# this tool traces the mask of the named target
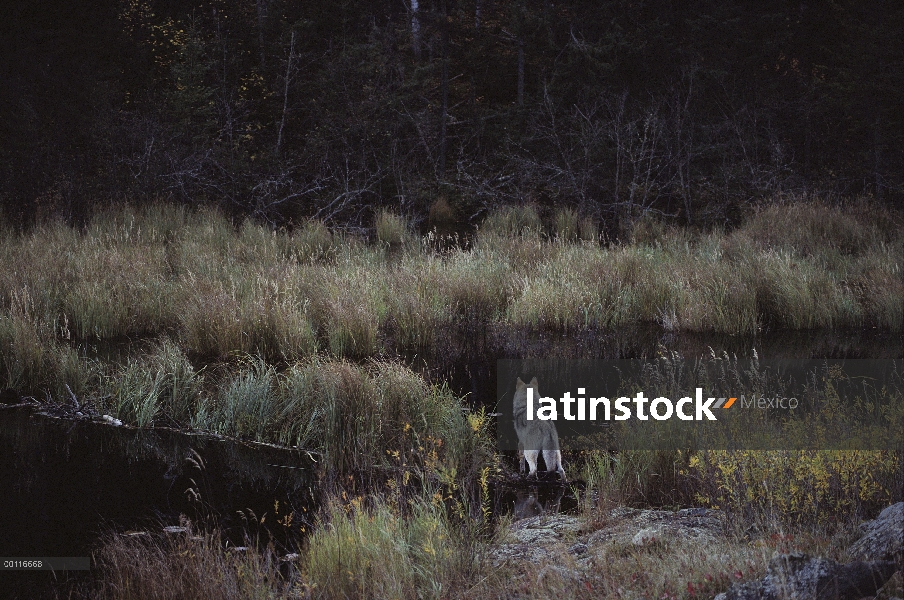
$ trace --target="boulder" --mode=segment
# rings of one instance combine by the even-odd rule
[[[822,558],[816,558],[800,553],[775,555],[769,563],[766,576],[758,581],[733,585],[727,592],[717,595],[715,600],[855,600],[875,594],[896,571],[895,561],[876,561],[841,564]]]
[[[856,560],[904,560],[904,502],[899,502],[884,509],[876,519],[863,524],[864,535],[849,548],[849,555]]]

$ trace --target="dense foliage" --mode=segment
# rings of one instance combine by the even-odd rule
[[[315,2],[208,0],[108,0],[89,4],[25,0],[5,5],[0,24],[0,212],[21,223],[53,215],[80,219],[92,204],[123,198],[209,202],[279,224],[314,216],[331,224],[370,225],[379,205],[425,220],[430,204],[440,198],[451,205],[460,225],[477,220],[487,208],[502,203],[534,203],[542,208],[569,206],[606,223],[632,222],[643,212],[658,211],[688,224],[732,221],[737,207],[762,196],[785,192],[870,193],[899,203],[904,189],[904,116],[899,99],[904,83],[904,4],[839,0],[827,4],[697,0],[693,2],[650,1],[398,0]]]

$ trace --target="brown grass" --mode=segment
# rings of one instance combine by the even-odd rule
[[[131,536],[109,533],[94,558],[98,569],[95,597],[108,599],[161,600],[174,598],[205,600],[245,600],[249,598],[284,598],[299,597],[280,574],[278,559],[272,548],[252,548],[239,552],[230,551],[218,531],[196,531],[190,522],[183,520],[182,525],[187,528],[184,533],[170,534],[150,534]]]

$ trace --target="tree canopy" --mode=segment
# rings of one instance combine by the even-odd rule
[[[58,0],[6,2],[0,26],[0,212],[20,224],[54,215],[76,220],[96,204],[113,200],[212,203],[280,225],[310,217],[354,227],[373,218],[374,208],[387,206],[421,217],[438,196],[448,200],[465,221],[502,202],[571,207],[601,218],[630,217],[652,210],[687,223],[724,222],[739,205],[778,193],[870,194],[900,204],[904,187],[904,117],[900,99],[904,77],[904,4],[839,0],[820,4],[741,0],[647,1],[394,0],[314,2],[210,0],[108,0],[82,5]]]

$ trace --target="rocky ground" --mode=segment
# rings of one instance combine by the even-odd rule
[[[738,540],[722,512],[698,508],[673,511],[615,508],[596,520],[560,514],[530,516],[514,521],[490,557],[494,567],[510,569],[521,589],[536,590],[556,581],[555,588],[582,588],[632,598],[627,581],[645,577],[649,582],[648,590],[676,589],[681,595],[665,592],[664,597],[712,597],[717,589],[726,590],[715,596],[718,600],[858,600],[862,598],[901,599],[904,553],[904,502],[886,508],[877,519],[861,525],[862,536],[840,555],[850,557],[847,563],[796,552],[771,552],[771,556],[765,556],[766,546],[759,544],[756,536]],[[733,581],[712,579],[707,571],[716,572],[720,563],[731,564],[726,570],[737,574]],[[703,574],[698,585],[693,582],[694,571]]]

